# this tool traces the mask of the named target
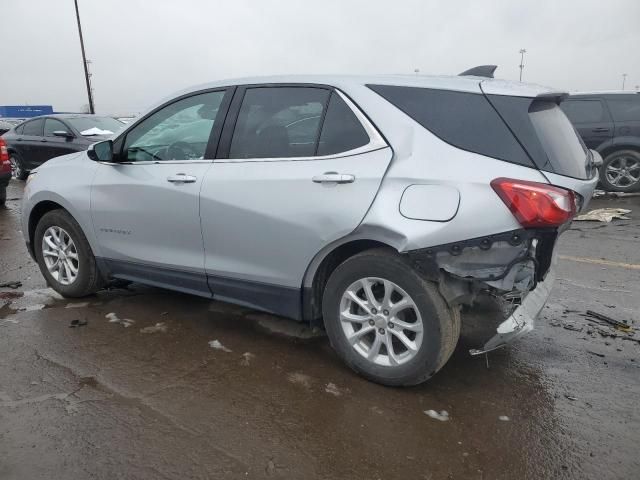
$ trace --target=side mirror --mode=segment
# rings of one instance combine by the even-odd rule
[[[53,132],[53,136],[59,137],[70,138],[74,138],[74,135],[71,133],[67,131],[58,130]]]
[[[89,146],[87,153],[90,159],[96,161],[107,162],[111,162],[113,159],[113,144],[112,140],[107,140],[101,142],[95,143]]]

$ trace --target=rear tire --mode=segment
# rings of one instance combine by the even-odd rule
[[[13,177],[19,180],[24,180],[28,177],[29,173],[24,167],[24,164],[20,158],[14,152],[10,157],[11,168]]]
[[[600,180],[605,190],[616,192],[634,192],[640,189],[640,152],[633,150],[620,150],[607,155],[601,168],[601,176]]]
[[[70,214],[63,210],[55,210],[47,212],[40,220],[35,230],[33,247],[39,267],[49,286],[64,297],[76,298],[86,296],[96,292],[101,287],[101,278],[98,271],[95,258],[88,242],[80,226]]]
[[[6,197],[7,195],[5,186],[0,186],[0,207],[2,207],[5,205],[6,201]]]
[[[329,279],[323,295],[323,312],[325,327],[332,346],[337,353],[353,370],[372,381],[388,386],[406,386],[419,384],[427,380],[443,367],[453,352],[458,341],[460,329],[460,317],[458,309],[451,309],[440,294],[436,284],[427,280],[411,267],[408,261],[395,252],[383,249],[368,250],[350,258],[337,267]]]

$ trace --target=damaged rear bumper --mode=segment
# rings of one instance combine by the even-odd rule
[[[499,348],[513,341],[519,337],[533,330],[535,320],[546,303],[551,291],[555,278],[555,272],[553,268],[548,271],[544,280],[536,285],[536,287],[527,294],[522,301],[521,305],[517,307],[507,319],[498,326],[496,335],[490,339],[479,349],[470,349],[470,355],[479,355]]]

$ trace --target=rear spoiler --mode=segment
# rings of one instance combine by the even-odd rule
[[[534,100],[548,101],[552,101],[559,105],[564,100],[569,97],[569,94],[565,92],[546,92],[548,93],[543,93],[536,96]]]

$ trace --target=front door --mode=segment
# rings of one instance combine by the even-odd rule
[[[201,213],[205,252],[205,267],[214,297],[233,300],[276,313],[294,317],[299,316],[301,283],[305,270],[315,255],[326,245],[348,234],[358,226],[372,202],[392,156],[391,150],[359,110],[338,92],[327,88],[308,86],[238,88],[221,141],[219,157],[206,175],[201,194]]]
[[[159,109],[124,133],[115,143],[116,161],[111,164],[102,163],[97,170],[92,187],[91,206],[94,227],[101,255],[113,276],[173,288],[195,294],[210,295],[204,272],[204,251],[200,224],[199,195],[205,175],[212,165],[215,138],[219,129],[214,128],[223,118],[226,90],[216,90],[183,98]]]
[[[54,118],[46,118],[44,128],[44,137],[46,141],[44,144],[43,161],[80,150],[80,148],[74,144],[74,136],[71,132],[71,130],[66,124],[59,120]],[[68,136],[67,137],[55,136],[53,132],[67,132]]]

